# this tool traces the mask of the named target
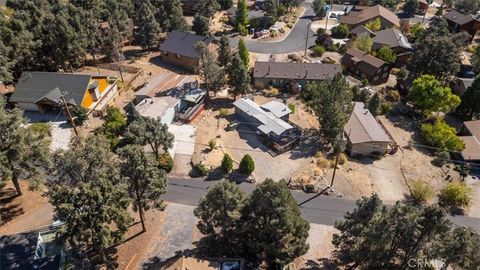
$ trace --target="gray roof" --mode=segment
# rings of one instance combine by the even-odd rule
[[[280,118],[293,112],[282,102],[276,100],[272,100],[274,101],[271,101],[262,105],[261,106],[262,109],[266,111],[270,112],[276,116],[276,117]]]
[[[255,61],[253,77],[256,78],[281,79],[294,79],[317,80],[325,80],[334,77],[338,73],[342,71],[341,65],[337,64],[308,63],[274,62]]]
[[[470,22],[474,20],[475,19],[471,17],[463,14],[455,10],[451,10],[451,11],[443,15],[444,18],[455,23],[459,25],[463,25]]]
[[[349,135],[349,139],[352,144],[374,142],[391,142],[389,137],[384,130],[369,111],[368,109],[365,109],[365,104],[361,102],[354,102],[354,109],[350,118],[344,128],[344,132]]]
[[[199,53],[195,50],[194,45],[198,42],[204,42],[208,46],[212,42],[213,38],[209,37],[196,35],[188,32],[181,32],[174,30],[169,34],[167,38],[160,46],[160,51],[166,51],[170,53],[176,54],[193,58],[199,58]]]
[[[369,29],[367,28],[363,25],[359,25],[357,26],[350,31],[351,34],[359,36],[358,35],[365,33],[369,33],[371,35],[374,33]]]
[[[56,101],[60,98],[61,93],[66,92],[65,99],[70,103],[76,105],[80,105],[82,102],[86,91],[89,85],[92,75],[46,72],[23,72],[10,99],[11,102],[30,103],[35,103],[44,99]]]
[[[405,36],[402,34],[400,30],[393,28],[388,28],[383,30],[379,31],[373,33],[374,36],[372,40],[374,45],[372,46],[376,47],[380,47],[387,46],[391,48],[400,47],[407,49],[412,49],[412,47]]]
[[[284,132],[288,130],[294,128],[290,124],[277,117],[272,113],[264,110],[257,104],[253,101],[249,99],[241,98],[233,103],[234,106],[248,115],[258,120],[262,124],[257,127],[259,130],[265,134],[272,132],[277,135],[280,135]]]

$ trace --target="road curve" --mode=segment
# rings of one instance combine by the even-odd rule
[[[309,25],[314,17],[314,13],[311,7],[312,0],[306,0],[301,4],[305,9],[303,16],[302,16],[286,38],[281,41],[272,41],[274,42],[254,40],[246,40],[247,46],[250,52],[270,54],[279,54],[297,52],[305,49],[306,39],[308,35],[308,47],[315,45],[315,33],[311,30]],[[237,47],[240,36],[229,38],[231,46]]]

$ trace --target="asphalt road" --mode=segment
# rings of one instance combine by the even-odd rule
[[[320,196],[304,204],[301,208],[302,215],[308,222],[317,224],[334,225],[335,221],[341,219],[346,213],[355,207],[355,201],[339,198],[327,196]],[[189,179],[175,178],[169,177],[168,192],[164,196],[165,201],[180,204],[196,206],[201,196],[205,195],[209,187],[215,185],[218,181],[205,181],[194,179]],[[480,232],[480,219],[463,216],[455,216],[450,218],[452,222],[459,226],[471,227]],[[312,197],[314,195],[292,190],[293,197],[300,203]],[[254,184],[243,183],[239,185],[241,189],[249,193],[255,188]]]
[[[315,33],[311,30],[309,25],[315,15],[311,7],[312,0],[306,0],[300,4],[305,8],[305,12],[286,38],[281,41],[272,41],[246,40],[247,46],[250,52],[272,54],[276,54],[296,52],[304,50],[305,48],[307,36],[308,36],[308,47],[315,45]],[[230,43],[232,47],[237,47],[240,36],[230,38]]]

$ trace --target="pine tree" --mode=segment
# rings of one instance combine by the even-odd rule
[[[184,31],[188,31],[189,27],[183,15],[183,12],[181,0],[151,0],[152,4],[156,9],[156,13],[155,15],[156,19],[163,31],[168,32],[173,30]]]
[[[161,31],[160,27],[155,18],[154,12],[154,8],[149,0],[136,1],[134,23],[136,27],[134,31],[134,36],[136,43],[142,47],[148,50],[152,47],[156,46],[159,40],[158,36]]]
[[[218,2],[222,10],[227,10],[233,6],[233,0],[218,0]]]
[[[210,189],[206,195],[200,199],[199,203],[194,212],[195,216],[199,218],[197,227],[203,236],[199,243],[200,250],[210,256],[236,256],[240,255],[242,251],[238,248],[244,240],[240,235],[242,226],[239,221],[241,217],[241,212],[246,202],[246,194],[234,183],[227,181],[221,181]]]
[[[0,187],[4,185],[5,181],[12,180],[18,196],[23,194],[19,182],[19,177],[23,175],[31,181],[37,181],[43,176],[39,169],[39,165],[48,166],[49,156],[49,149],[42,137],[42,134],[38,134],[25,127],[25,121],[22,116],[22,112],[18,109],[9,110],[5,108],[5,102],[2,96],[0,96],[0,183]]]
[[[240,39],[238,45],[238,53],[240,57],[243,61],[245,68],[248,69],[249,67],[249,52],[246,44],[244,40],[242,39]]]
[[[308,105],[312,108],[320,123],[321,127],[321,132],[325,138],[337,151],[342,150],[342,143],[343,129],[349,118],[352,111],[352,103],[353,95],[348,84],[342,74],[339,73],[332,78],[318,83],[308,83],[305,88],[302,94]]]
[[[195,6],[195,11],[200,15],[209,19],[215,12],[217,10],[221,7],[217,0],[197,0]]]
[[[243,95],[250,91],[250,77],[247,70],[246,70],[242,60],[238,54],[235,54],[232,59],[231,63],[228,67],[229,81],[231,86],[232,86],[231,90],[231,94],[233,94],[235,100],[238,95]]]
[[[376,116],[380,114],[380,110],[381,102],[380,97],[378,93],[375,93],[370,100],[368,104],[368,109],[373,116]]]
[[[307,241],[309,227],[309,223],[302,218],[300,210],[287,185],[283,180],[277,183],[270,179],[267,179],[254,190],[242,212],[241,224],[243,225],[243,233],[245,258],[253,264],[257,266],[264,262],[270,267],[276,264],[287,264],[291,262],[296,258],[306,253],[309,248]]]
[[[246,0],[239,0],[237,4],[237,10],[235,16],[235,23],[237,27],[242,26],[244,29],[248,23],[248,8],[246,2]]]
[[[158,162],[148,153],[144,152],[143,147],[136,145],[129,145],[119,150],[119,155],[122,159],[121,168],[121,175],[127,180],[128,192],[133,202],[134,207],[139,213],[143,231],[146,231],[145,220],[145,211],[153,208],[163,210],[164,206],[163,200],[159,197],[166,192],[166,173],[158,168]]]
[[[101,136],[94,136],[84,140],[78,139],[74,140],[68,151],[61,151],[54,156],[54,175],[56,180],[49,182],[48,198],[54,209],[55,220],[60,220],[65,223],[57,232],[60,239],[66,239],[76,252],[83,253],[86,249],[93,248],[103,262],[107,261],[105,249],[120,241],[132,221],[127,209],[130,202],[124,184],[121,180],[117,158],[110,150],[108,141]]]
[[[161,158],[161,149],[165,153],[167,153],[169,149],[173,147],[174,137],[168,130],[168,125],[161,122],[161,119],[158,118],[156,119],[148,117],[142,117],[132,122],[130,125],[127,126],[124,136],[124,139],[128,142],[142,146],[149,145],[151,150],[154,154],[157,161]]]
[[[227,67],[229,64],[231,60],[232,56],[232,54],[229,41],[227,37],[224,34],[220,40],[220,43],[218,52],[218,56],[217,59],[219,64],[223,67]]]
[[[224,70],[217,64],[205,43],[199,41],[195,46],[196,51],[199,52],[200,58],[199,73],[205,87],[207,91],[207,97],[213,91],[215,95],[225,83],[225,77]]]
[[[209,34],[209,18],[197,14],[194,18],[192,28],[193,31],[198,35],[204,36]]]
[[[470,87],[466,91],[461,97],[461,102],[457,110],[457,115],[465,120],[469,120],[476,119],[480,118],[480,77],[477,76]]]

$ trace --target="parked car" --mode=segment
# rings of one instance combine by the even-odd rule
[[[228,131],[232,131],[238,128],[238,127],[240,123],[237,121],[233,121],[227,125],[226,130]]]

